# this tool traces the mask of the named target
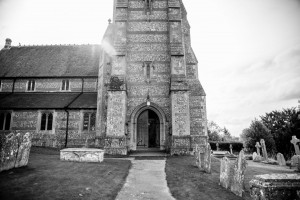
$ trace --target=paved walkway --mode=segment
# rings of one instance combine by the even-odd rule
[[[165,166],[166,160],[132,160],[132,167],[129,172],[129,174],[123,187],[117,196],[116,200],[162,200],[160,199],[167,200],[175,200],[171,195],[166,181]]]

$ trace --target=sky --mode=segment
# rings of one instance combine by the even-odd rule
[[[297,107],[300,96],[300,0],[183,0],[188,13],[188,18],[191,28],[192,46],[198,60],[199,78],[207,94],[207,112],[208,120],[213,120],[222,127],[226,127],[232,135],[239,136],[244,128],[249,127],[251,121],[268,112],[285,108]],[[100,44],[108,23],[108,19],[112,18],[113,6],[113,0],[0,0],[0,49],[4,44],[6,38],[12,38],[12,45],[73,44]]]

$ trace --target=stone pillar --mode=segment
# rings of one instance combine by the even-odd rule
[[[220,151],[219,147],[219,143],[216,143],[216,150],[219,151]]]

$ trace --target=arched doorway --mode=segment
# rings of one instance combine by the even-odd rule
[[[159,140],[154,144],[156,145],[160,144],[159,145],[160,150],[165,150],[166,148],[166,130],[168,130],[168,124],[169,124],[166,118],[166,114],[164,112],[159,106],[154,103],[151,102],[151,105],[147,105],[146,102],[145,102],[136,107],[132,112],[128,121],[128,132],[130,135],[130,150],[137,150],[138,147],[143,147],[143,144],[145,148],[147,144],[149,148],[149,134],[146,138],[147,139],[148,137],[148,141],[145,141],[144,144],[138,143],[141,139],[138,138],[138,134],[142,133],[137,129],[146,129],[146,131],[149,131],[147,126],[140,126],[138,122],[142,119],[144,119],[144,123],[143,121],[142,124],[146,124],[145,116],[149,117],[149,110],[150,112],[150,119],[155,119],[156,121],[156,129],[152,128],[154,126],[148,127],[152,129],[150,131],[156,130],[155,141]],[[154,136],[151,141],[151,142],[154,141]],[[150,146],[154,146],[151,143],[150,144]],[[148,111],[148,113],[146,112],[144,111]]]
[[[158,115],[153,111],[149,109],[148,109],[144,111],[138,116],[137,123],[137,147],[141,147],[156,148],[160,147],[160,121]]]

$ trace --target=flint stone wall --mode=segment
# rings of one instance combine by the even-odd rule
[[[250,186],[250,194],[251,198],[256,200],[260,199],[269,200],[283,200],[300,199],[300,175],[298,174],[266,174],[264,175],[257,175],[249,182]]]
[[[0,152],[0,172],[6,170],[19,167],[26,166],[28,163],[29,156],[32,143],[31,142],[32,138],[32,134],[30,133],[24,133],[26,134],[18,133],[11,133],[7,135],[1,135]]]

